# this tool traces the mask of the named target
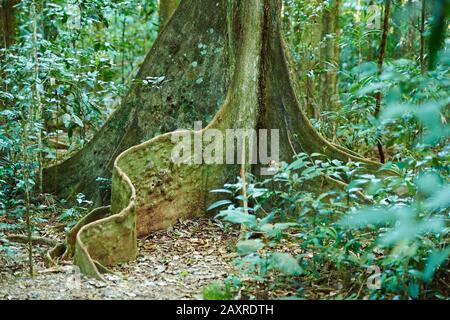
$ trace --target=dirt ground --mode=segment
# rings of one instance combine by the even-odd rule
[[[239,233],[237,229],[226,228],[219,222],[206,219],[191,220],[181,221],[169,230],[153,234],[148,238],[139,241],[140,250],[138,258],[130,263],[114,267],[114,274],[105,275],[109,283],[100,282],[86,277],[80,274],[75,266],[69,264],[55,268],[46,268],[42,256],[48,247],[37,246],[34,254],[35,272],[35,277],[31,279],[27,272],[27,253],[25,245],[18,244],[13,247],[15,260],[0,261],[0,299],[121,299],[202,299],[202,289],[214,282],[222,283],[228,274],[234,273],[235,269],[232,263],[234,256],[234,247]]]

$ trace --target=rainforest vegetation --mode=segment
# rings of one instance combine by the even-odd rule
[[[448,299],[450,291],[449,259],[450,169],[449,117],[450,95],[450,0],[0,0],[0,299],[330,299]],[[247,155],[254,141],[242,131],[269,133],[270,157],[266,163],[254,163]],[[175,164],[173,155],[181,140],[194,156]],[[222,140],[210,141],[234,130],[238,132],[232,154]],[[205,161],[208,152],[217,162]]]

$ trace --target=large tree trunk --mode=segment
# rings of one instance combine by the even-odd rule
[[[14,5],[16,5],[18,1],[16,0],[0,0],[0,48],[6,48],[13,44],[15,40],[15,22],[14,9]]]
[[[224,133],[228,129],[280,129],[280,160],[291,161],[297,152],[320,152],[334,159],[358,161],[375,168],[378,164],[369,162],[340,147],[334,146],[321,137],[308,120],[299,103],[294,88],[290,58],[287,53],[281,31],[281,0],[184,0],[154,46],[139,75],[139,80],[149,76],[166,76],[167,81],[158,88],[149,88],[139,83],[134,87],[123,106],[117,111],[95,139],[79,154],[59,167],[59,175],[54,174],[56,167],[47,171],[49,184],[58,189],[74,186],[81,192],[85,188],[93,192],[92,182],[99,171],[105,176],[113,163],[111,209],[102,208],[87,216],[68,236],[66,257],[75,256],[75,261],[85,273],[100,279],[103,266],[134,259],[136,252],[136,238],[167,227],[181,218],[205,215],[207,206],[216,199],[209,191],[236,177],[242,169],[253,170],[257,167],[246,163],[238,165],[196,164],[174,164],[171,156],[179,137],[191,137],[189,146],[195,150],[195,140],[213,130]],[[206,121],[219,105],[220,109],[205,129],[198,131],[180,131],[164,134],[139,144],[161,132],[170,130],[180,124],[186,125],[197,116]],[[242,154],[235,154],[235,159],[242,159]],[[185,116],[186,111],[192,113],[191,117]],[[60,253],[60,246],[53,253]],[[126,150],[118,156],[119,150]]]
[[[15,22],[14,7],[18,2],[18,0],[0,0],[0,49],[9,48],[15,41]],[[3,66],[1,65],[4,60],[5,54],[0,52],[0,77],[4,77],[3,70]],[[0,110],[3,110],[5,106],[4,101],[0,100]],[[7,85],[5,81],[2,86],[3,91],[7,91]],[[0,150],[0,157],[2,156],[2,152]]]
[[[164,26],[171,17],[175,11],[177,7],[179,1],[177,0],[159,0],[159,23],[161,28]]]
[[[123,103],[85,148],[63,163],[46,169],[44,173],[46,191],[68,198],[81,192],[99,204],[108,204],[110,197],[108,190],[100,189],[97,177],[110,178],[115,158],[126,149],[152,138],[156,135],[181,128],[190,129],[195,121],[209,122],[224,101],[231,72],[229,58],[227,26],[223,20],[226,15],[226,6],[224,1],[219,1],[219,7],[211,1],[201,1],[202,7],[194,1],[182,1],[171,22],[163,29],[142,65],[135,82]],[[153,77],[147,85],[143,81],[149,77]],[[198,46],[205,43],[206,48]]]

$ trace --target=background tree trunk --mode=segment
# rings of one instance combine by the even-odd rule
[[[16,0],[1,0],[0,3],[0,48],[6,48],[13,44],[15,40],[15,25],[14,6],[19,2]]]
[[[16,26],[14,11],[14,7],[18,2],[18,0],[0,0],[0,49],[7,48],[12,45],[15,41],[15,30]],[[3,101],[0,101],[0,110],[3,110],[5,106]],[[1,64],[4,59],[3,53],[0,53],[0,64]],[[0,65],[0,77],[3,76],[2,66]],[[7,92],[7,86],[8,85],[4,84],[3,90]],[[1,151],[0,154],[1,157]]]
[[[382,76],[387,44],[389,29],[389,22],[391,11],[391,0],[385,0],[385,5],[383,23],[383,30],[380,45],[378,60],[378,77]],[[381,110],[382,94],[380,90],[376,95],[375,118],[378,118]],[[385,163],[386,158],[382,142],[382,137],[379,137],[377,144],[377,148],[379,153],[381,163]]]
[[[321,90],[320,89],[321,101],[321,106],[323,111],[336,110],[339,102],[339,96],[337,82],[337,74],[339,69],[340,55],[339,39],[341,34],[339,23],[339,18],[342,12],[342,0],[332,0],[328,9],[324,11],[323,18],[322,40],[324,43],[321,47],[320,61],[322,70],[320,82]]]
[[[304,23],[306,27],[300,28],[297,24],[297,28],[292,30],[291,39],[299,42],[300,60],[297,67],[300,79],[300,85],[306,89],[301,93],[305,94],[301,97],[305,102],[305,106],[308,116],[319,118],[322,111],[332,110],[336,110],[339,100],[337,82],[337,72],[339,69],[339,57],[340,53],[339,44],[340,29],[339,24],[339,18],[342,8],[342,0],[336,0],[330,1],[322,0],[311,0],[306,3],[307,8],[321,8],[321,10],[314,10],[314,13],[310,13],[310,19]]]

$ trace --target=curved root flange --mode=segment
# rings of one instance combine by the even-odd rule
[[[68,233],[64,244],[60,244],[47,253],[46,257],[49,264],[56,264],[56,259],[69,259],[73,257],[74,263],[79,267],[81,272],[91,277],[104,281],[102,274],[108,271],[107,266],[123,262],[134,260],[137,254],[135,195],[135,189],[129,178],[120,168],[115,165],[114,170],[117,174],[119,184],[123,186],[128,197],[126,205],[119,213],[110,215],[110,207],[97,208],[86,216]]]

